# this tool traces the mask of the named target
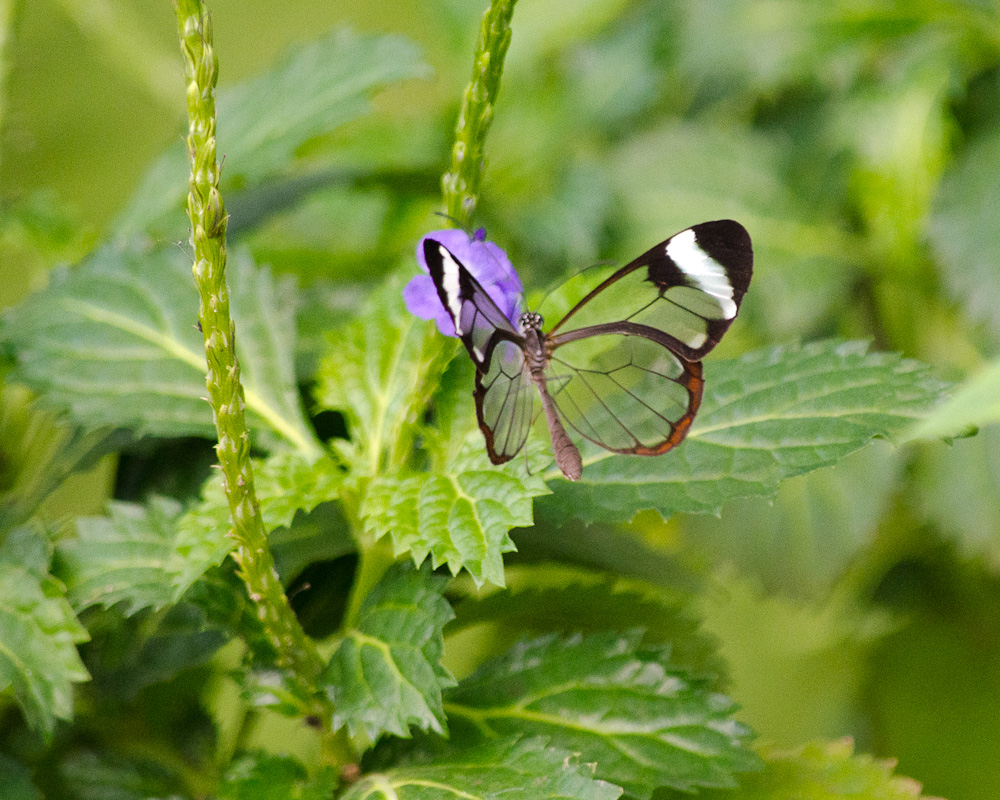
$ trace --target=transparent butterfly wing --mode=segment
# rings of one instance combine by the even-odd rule
[[[607,450],[620,453],[658,456],[680,443],[688,431],[701,402],[703,387],[701,362],[686,362],[663,343],[643,336],[620,333],[603,333],[577,338],[565,343],[552,353],[546,373],[548,390],[565,422],[581,436]]]
[[[604,280],[575,306],[548,334],[555,348],[565,341],[568,334],[586,329],[594,334],[611,330],[607,326],[613,323],[618,331],[628,330],[634,335],[647,336],[663,342],[686,361],[698,361],[715,346],[735,318],[752,276],[752,248],[749,235],[739,223],[731,220],[720,220],[700,224],[684,230],[654,247]]]
[[[582,436],[609,451],[658,456],[680,443],[688,432],[699,407],[704,389],[700,359],[716,345],[735,317],[752,275],[752,250],[749,235],[738,222],[723,220],[696,225],[669,238],[608,277],[573,307],[545,338],[548,357],[547,386],[565,422]]]
[[[479,425],[486,441],[488,454],[492,463],[502,464],[514,457],[524,445],[532,422],[534,403],[534,393],[529,374],[525,367],[523,350],[518,344],[505,338],[499,338],[488,348],[488,357],[484,370],[477,370],[474,394]]]
[[[534,396],[529,374],[525,368],[524,347],[525,340],[471,273],[439,242],[426,238],[424,245],[425,260],[441,301],[454,323],[456,331],[477,368],[474,397],[479,425],[486,441],[488,454],[492,463],[501,464],[513,458],[525,444],[532,420]]]

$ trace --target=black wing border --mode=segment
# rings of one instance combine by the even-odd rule
[[[666,253],[667,246],[675,237],[690,230],[694,232],[696,243],[710,257],[722,266],[733,289],[733,299],[739,309],[752,277],[753,257],[751,238],[745,228],[738,222],[726,219],[702,223],[683,230],[654,246],[604,280],[571,308],[546,336],[553,350],[564,343],[581,338],[593,332],[606,333],[626,333],[643,336],[666,346],[686,362],[693,362],[701,359],[717,345],[736,317],[728,320],[706,320],[706,341],[701,347],[693,348],[662,330],[653,327],[625,321],[594,325],[557,333],[577,312],[607,288],[638,269],[646,267],[648,271],[646,280],[654,284],[662,296],[667,290],[680,286],[699,288],[685,277],[684,273]]]

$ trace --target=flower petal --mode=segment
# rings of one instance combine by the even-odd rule
[[[450,316],[442,305],[435,286],[429,275],[417,275],[408,282],[402,291],[405,304],[409,312],[420,319],[435,320],[439,331],[446,336],[456,336],[454,324]]]

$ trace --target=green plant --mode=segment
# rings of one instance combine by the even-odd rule
[[[528,17],[535,79],[513,66],[524,95],[505,112],[500,89],[515,3],[496,0],[485,15],[447,166],[448,142],[371,110],[371,94],[428,72],[408,39],[339,30],[297,49],[270,71],[219,93],[216,142],[215,55],[210,22],[201,0],[177,0],[189,114],[187,146],[172,146],[150,168],[97,247],[61,233],[56,213],[40,200],[7,209],[4,234],[39,254],[87,253],[4,314],[0,337],[8,355],[0,421],[5,480],[0,522],[0,686],[6,687],[8,730],[0,739],[3,797],[480,797],[514,791],[525,797],[804,796],[915,797],[916,785],[838,741],[858,705],[861,664],[908,634],[921,603],[892,603],[897,576],[923,557],[954,570],[956,587],[995,598],[992,581],[913,533],[931,524],[975,552],[994,552],[986,503],[946,520],[924,511],[950,483],[937,458],[870,444],[951,435],[996,419],[995,369],[942,405],[947,386],[924,365],[889,350],[934,358],[925,321],[950,342],[960,340],[965,326],[926,265],[937,257],[958,295],[989,268],[989,223],[970,224],[969,195],[990,197],[994,182],[960,160],[944,181],[950,81],[993,96],[975,82],[1000,61],[985,12],[931,4],[912,10],[799,9],[770,62],[750,58],[760,28],[693,65],[685,48],[767,14],[766,4],[668,4],[686,15],[600,3],[567,24],[592,35],[562,61],[555,51],[575,34]],[[582,481],[567,483],[536,436],[525,458],[492,467],[474,419],[472,367],[454,342],[405,311],[401,287],[415,271],[411,247],[432,222],[441,171],[445,210],[462,226],[477,212],[541,280],[568,256],[594,259],[607,242],[626,255],[693,222],[732,215],[752,229],[762,269],[726,352],[706,362],[706,398],[687,441],[666,457],[647,459],[588,453]],[[71,474],[123,452],[118,495],[99,513],[53,513],[50,495]],[[813,657],[825,659],[808,709],[795,708],[794,670]],[[790,667],[775,677],[773,726],[757,654],[774,648]],[[316,221],[349,237],[378,226],[363,248],[328,253]],[[751,705],[769,740],[758,746],[736,703]],[[982,139],[965,159],[995,157],[994,134],[969,131]],[[192,247],[177,247],[186,202]],[[950,351],[978,360],[974,340]],[[996,304],[975,301],[971,312],[989,317]],[[908,136],[917,108],[923,137]],[[928,216],[933,252],[920,243]],[[893,727],[888,706],[873,727]],[[128,497],[123,472],[141,486]]]

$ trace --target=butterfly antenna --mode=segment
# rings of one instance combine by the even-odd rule
[[[463,226],[461,221],[445,212],[437,211],[436,210],[435,215],[446,219],[450,221],[456,229],[464,230],[472,239],[480,241],[484,241],[486,237],[486,233],[484,228],[480,227],[469,233],[468,229]]]
[[[517,271],[509,261],[506,265],[499,260],[489,248],[485,248],[485,252],[497,267],[511,278],[516,278],[520,283],[520,277]],[[481,227],[474,230],[470,235],[473,240],[486,243],[486,229]],[[516,322],[517,317],[524,309],[523,283],[522,289],[512,322]],[[448,219],[457,224],[457,220],[443,212],[434,212]]]
[[[453,224],[455,228],[460,229],[465,229],[464,227],[458,219],[445,212],[439,211],[435,211],[434,214],[438,216],[448,220]]]

